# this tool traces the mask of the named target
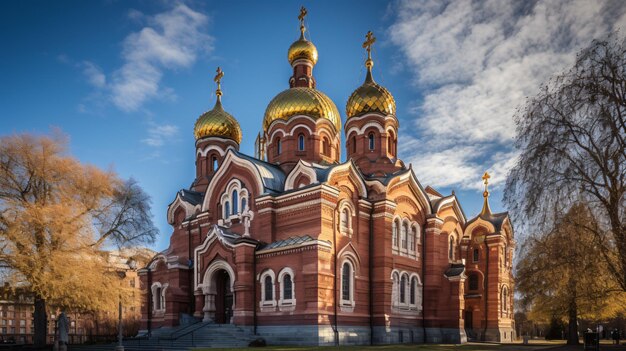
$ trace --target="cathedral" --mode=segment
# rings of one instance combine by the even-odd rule
[[[168,249],[156,255],[139,273],[145,294],[142,306],[142,330],[170,328],[196,321],[235,325],[276,344],[327,345],[409,343],[461,343],[471,340],[510,342],[515,338],[513,311],[513,287],[512,260],[515,242],[508,213],[494,213],[489,209],[488,173],[483,176],[485,186],[483,210],[475,217],[467,218],[455,194],[444,195],[420,183],[413,170],[398,157],[398,121],[393,94],[375,81],[371,48],[376,38],[368,31],[363,47],[367,52],[365,81],[349,95],[343,120],[334,102],[319,89],[313,73],[319,54],[314,44],[307,39],[304,7],[300,14],[300,38],[289,47],[287,57],[293,72],[287,89],[277,94],[268,104],[256,142],[254,158],[239,151],[242,134],[239,123],[222,104],[220,83],[224,74],[218,67],[215,106],[195,121],[196,176],[190,188],[178,191],[167,211],[167,219],[173,228]]]

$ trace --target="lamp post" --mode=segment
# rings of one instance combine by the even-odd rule
[[[128,269],[132,270],[136,270],[136,263],[131,257],[127,262],[129,268],[122,271],[118,271],[118,275],[121,279],[120,284],[119,300],[118,307],[118,344],[115,349],[115,351],[124,351],[123,341],[122,320],[122,299],[121,286],[127,274]]]

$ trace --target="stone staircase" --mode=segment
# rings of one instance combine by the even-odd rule
[[[249,343],[257,337],[242,328],[228,324],[217,324],[201,322],[188,326],[173,328],[165,328],[154,330],[151,337],[140,337],[124,340],[125,351],[187,351],[194,348],[232,348],[247,347]],[[103,344],[101,345],[69,345],[68,351],[114,351],[116,344]]]

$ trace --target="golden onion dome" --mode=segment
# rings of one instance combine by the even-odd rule
[[[197,120],[194,127],[194,133],[196,140],[206,137],[218,137],[230,139],[240,144],[242,137],[240,125],[234,117],[223,109],[221,98],[222,93],[220,87],[220,81],[223,76],[222,70],[218,67],[217,74],[215,78],[218,87],[216,91],[217,99],[214,108],[202,114]]]
[[[380,85],[374,82],[369,69],[364,83],[352,93],[347,102],[346,109],[346,115],[348,118],[353,117],[360,116],[366,113],[373,112],[378,112],[384,115],[395,115],[396,108],[395,99],[387,89]]]
[[[366,61],[367,72],[365,82],[351,94],[346,105],[346,110],[347,118],[360,116],[366,113],[377,112],[386,115],[395,115],[396,109],[395,99],[387,89],[375,82],[372,76],[372,68],[374,63],[371,57],[371,48],[376,39],[370,30],[366,36],[367,40],[363,43],[363,47],[367,50],[368,57]]]
[[[292,66],[294,61],[300,59],[305,59],[311,61],[314,66],[317,62],[318,58],[318,53],[316,48],[314,44],[306,39],[304,34],[306,30],[304,23],[304,20],[308,12],[307,12],[306,8],[302,7],[299,14],[298,18],[300,21],[300,29],[301,33],[300,38],[296,41],[289,47],[288,54],[288,59]]]
[[[318,52],[314,44],[304,38],[304,35],[301,35],[300,39],[296,41],[289,47],[288,54],[288,59],[291,65],[296,60],[301,59],[305,59],[311,61],[314,66],[317,62],[318,58]]]
[[[290,117],[298,115],[305,115],[317,119],[324,118],[330,121],[335,127],[337,132],[341,130],[341,118],[337,108],[331,99],[321,92],[313,88],[303,87],[295,87],[283,91],[273,98],[269,104],[265,112],[263,124],[263,127],[266,132],[272,122],[279,119],[287,121]]]

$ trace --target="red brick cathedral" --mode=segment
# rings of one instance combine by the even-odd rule
[[[159,254],[139,273],[147,292],[142,310],[143,330],[177,326],[195,319],[222,324],[233,324],[265,338],[270,343],[327,345],[413,342],[462,343],[469,339],[503,341],[514,339],[512,258],[514,243],[512,227],[507,213],[491,213],[488,202],[488,174],[484,174],[484,207],[479,215],[468,220],[454,194],[445,196],[430,187],[423,188],[412,169],[397,157],[398,122],[393,94],[374,81],[371,47],[375,40],[370,31],[363,46],[368,51],[366,80],[348,97],[344,124],[335,103],[318,88],[313,72],[318,59],[317,47],[305,37],[304,8],[300,16],[300,38],[289,47],[288,59],[293,71],[288,87],[269,102],[256,143],[255,158],[239,152],[242,135],[238,121],[222,107],[220,82],[224,73],[218,68],[215,107],[198,118],[194,128],[196,151],[196,176],[190,189],[181,189],[167,210],[167,219],[173,228],[169,248]],[[341,163],[342,133],[345,141],[346,162]]]

